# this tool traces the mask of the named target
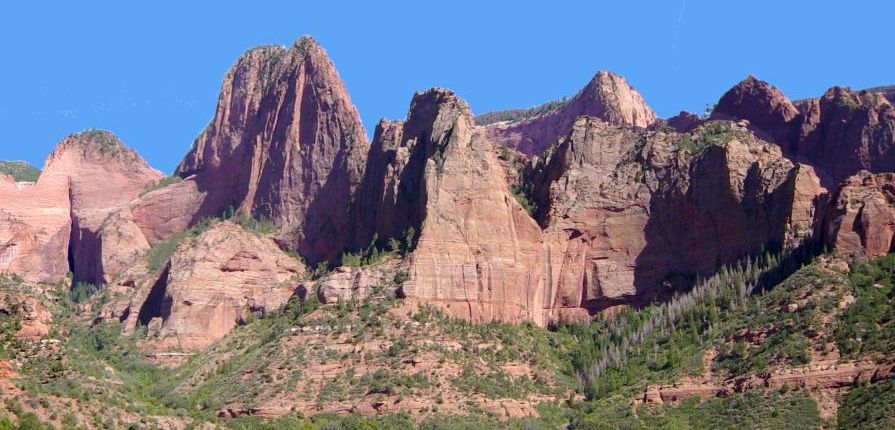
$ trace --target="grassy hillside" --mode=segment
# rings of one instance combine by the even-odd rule
[[[0,161],[0,173],[8,175],[18,182],[36,182],[40,174],[40,170],[25,161]]]

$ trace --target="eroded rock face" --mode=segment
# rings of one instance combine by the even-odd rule
[[[799,115],[799,111],[787,97],[778,89],[750,75],[725,93],[718,102],[711,115],[711,119],[747,119],[754,130],[761,137],[771,142],[777,143],[787,149],[794,139],[794,121]]]
[[[723,96],[712,114],[712,118],[748,120],[750,128],[759,136],[780,145],[788,157],[812,165],[827,187],[834,187],[846,178],[862,170],[874,172],[886,172],[895,170],[895,110],[884,92],[859,91],[854,92],[846,88],[833,87],[818,99],[804,100],[796,107],[777,89],[751,76],[735,86]]]
[[[682,133],[688,132],[704,122],[698,115],[686,111],[682,111],[665,121],[666,125]]]
[[[370,202],[382,202],[376,216],[388,218],[401,213],[408,224],[392,226],[387,221],[377,222],[396,232],[412,225],[417,233],[416,248],[408,258],[408,280],[402,285],[402,294],[412,301],[441,307],[451,314],[474,321],[533,321],[544,324],[542,290],[545,274],[540,229],[513,197],[493,149],[493,144],[476,131],[467,103],[446,90],[433,89],[414,96],[407,121],[394,124],[381,123],[373,150],[387,152],[387,156],[371,155],[370,159],[381,158],[388,163],[385,168],[367,169],[381,176],[370,179],[382,196],[370,198]]]
[[[300,262],[281,251],[271,239],[245,231],[242,227],[229,221],[222,221],[194,238],[188,238],[177,247],[168,264],[157,272],[146,275],[145,267],[120,277],[120,283],[112,287],[114,291],[123,292],[124,302],[110,304],[104,312],[107,318],[119,318],[130,329],[140,324],[154,328],[152,335],[158,338],[151,342],[161,349],[197,350],[209,345],[227,334],[242,320],[252,314],[260,314],[280,307],[292,296],[297,286],[296,278],[303,274],[305,269]]]
[[[196,140],[192,149],[176,171],[183,178],[194,175],[197,188],[208,195],[197,212],[202,216],[213,216],[230,207],[261,218],[269,219],[282,229],[284,242],[295,248],[312,263],[337,258],[348,236],[350,222],[348,211],[352,195],[362,176],[368,146],[364,128],[339,76],[323,49],[311,37],[302,37],[290,48],[271,46],[252,49],[242,56],[225,77],[214,119]]]
[[[895,108],[882,94],[865,91],[853,92],[845,88],[835,87],[829,90],[819,99],[807,103],[803,111],[798,146],[798,155],[828,175],[836,184],[861,170],[867,170],[873,172],[895,172]]]
[[[638,92],[627,84],[623,78],[610,72],[600,71],[587,85],[566,104],[557,110],[529,119],[517,122],[492,124],[485,128],[487,136],[498,145],[504,145],[528,155],[539,155],[563,136],[567,135],[578,116],[587,115],[599,118],[613,124],[642,128],[648,127],[656,122],[656,116]]]
[[[582,117],[577,121],[570,136],[551,151],[534,175],[538,217],[545,231],[551,275],[548,290],[548,308],[555,310],[554,318],[578,318],[583,310],[594,312],[616,304],[637,302],[672,292],[696,277],[742,256],[769,248],[796,244],[812,232],[814,215],[825,191],[809,166],[795,165],[783,157],[778,147],[757,140],[744,127],[728,122],[711,122],[686,135],[662,130],[642,132],[616,127],[594,118]]]
[[[149,167],[143,159],[111,133],[97,130],[84,132],[70,136],[61,141],[47,160],[44,174],[68,177],[71,212],[72,234],[69,250],[74,282],[87,282],[99,285],[105,282],[103,265],[109,256],[118,252],[117,239],[112,243],[104,243],[99,236],[106,218],[117,209],[142,193],[145,188],[163,178],[161,173]]]
[[[124,205],[110,212],[100,225],[96,237],[101,246],[101,283],[112,283],[121,274],[127,272],[130,267],[154,246],[180,232],[185,230],[202,219],[198,210],[209,197],[209,193],[199,190],[194,176],[181,181],[143,194]]]
[[[52,321],[52,314],[46,308],[38,297],[5,286],[0,292],[0,312],[9,315],[14,315],[20,319],[20,326],[18,330],[15,334],[16,338],[27,340],[38,340],[47,337],[50,331],[50,325]]]
[[[320,303],[326,304],[354,302],[358,303],[369,297],[377,295],[381,296],[386,295],[394,297],[396,284],[394,279],[399,279],[405,272],[401,260],[390,258],[373,266],[357,267],[339,267],[318,281],[308,281],[303,284],[303,294],[315,294]]]
[[[100,283],[102,268],[102,245],[97,236],[101,225],[108,214],[140,193],[145,187],[161,178],[161,174],[147,166],[144,160],[108,132],[91,130],[69,136],[62,140],[47,160],[43,171],[36,184],[22,187],[12,182],[6,176],[0,180],[0,271],[14,272],[31,282],[51,283],[60,281],[70,269],[75,273],[75,281]]]
[[[0,174],[0,272],[16,273],[28,282],[43,283],[54,283],[64,278],[68,270],[67,253],[71,229],[68,178],[51,172],[41,176],[36,185],[20,188],[10,177]]]
[[[824,240],[830,248],[847,254],[872,256],[881,256],[893,251],[895,243],[895,174],[891,173],[873,174],[863,171],[845,180],[832,198],[829,211],[826,216],[824,227]]]

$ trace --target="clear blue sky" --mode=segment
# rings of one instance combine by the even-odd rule
[[[750,72],[779,87],[792,98],[815,97],[834,84],[858,88],[895,83],[895,58],[892,54],[895,2],[769,1],[742,2],[682,0],[665,1],[495,2],[484,1],[404,2],[291,1],[205,2],[177,1],[68,2],[21,1],[4,5],[0,21],[0,129],[0,159],[23,159],[40,166],[57,141],[69,133],[92,127],[112,130],[157,168],[170,173],[212,116],[222,76],[243,50],[258,44],[290,44],[302,34],[311,34],[325,47],[338,68],[369,132],[380,117],[403,118],[413,92],[437,85],[450,88],[469,101],[475,112],[529,106],[576,92],[599,69],[615,70],[636,87],[662,118],[683,109],[698,112]]]

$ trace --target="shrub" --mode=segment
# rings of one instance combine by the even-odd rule
[[[69,292],[69,296],[70,300],[74,303],[82,303],[99,291],[99,287],[91,283],[77,282],[71,289]]]

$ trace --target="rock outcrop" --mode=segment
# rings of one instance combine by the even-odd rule
[[[387,260],[371,266],[361,267],[352,267],[340,266],[316,282],[310,281],[303,284],[298,292],[300,297],[315,293],[319,302],[324,304],[353,302],[357,303],[369,297],[378,296],[387,296],[394,297],[399,286],[396,280],[400,281],[405,274],[402,261],[398,259],[388,258]]]
[[[207,195],[198,209],[198,217],[218,215],[229,207],[257,217],[272,220],[282,231],[282,242],[297,250],[311,263],[336,259],[348,237],[350,221],[348,213],[351,198],[362,177],[368,146],[364,128],[339,76],[323,49],[311,37],[302,37],[290,48],[269,46],[252,49],[243,55],[225,76],[214,119],[196,140],[192,149],[178,167],[177,174],[184,178],[194,175],[197,188]]]
[[[151,343],[158,349],[172,349],[195,350],[203,348],[224,336],[241,321],[253,314],[258,315],[282,306],[294,293],[298,283],[297,279],[306,271],[299,261],[281,251],[271,239],[246,231],[234,222],[222,221],[195,237],[186,239],[178,245],[167,264],[155,272],[148,272],[145,267],[123,274],[115,285],[110,286],[113,292],[120,292],[121,301],[110,303],[104,312],[105,318],[116,318],[125,322],[128,330],[140,325],[149,326],[151,336],[156,337]]]
[[[862,171],[846,180],[834,194],[824,224],[824,241],[830,248],[848,254],[871,256],[879,256],[895,251],[895,173],[874,174]]]
[[[52,314],[46,308],[38,297],[31,291],[22,291],[19,287],[3,284],[0,288],[0,314],[16,316],[19,320],[19,328],[14,334],[15,338],[26,340],[37,340],[47,337],[50,332],[50,327],[52,320]],[[7,279],[0,279],[1,282]]]
[[[862,170],[874,172],[887,172],[895,170],[895,109],[883,92],[863,91],[854,92],[846,88],[833,87],[818,99],[810,99],[800,102],[797,107],[777,89],[762,81],[750,76],[735,86],[722,97],[711,115],[716,119],[745,119],[757,135],[781,146],[788,157],[811,165],[816,168],[826,186],[833,187],[846,178]]]
[[[145,187],[159,180],[162,175],[146,165],[145,161],[124,145],[113,135],[105,131],[89,130],[64,138],[47,159],[44,169],[36,184],[22,187],[14,183],[7,177],[0,178],[0,247],[0,271],[15,272],[31,282],[59,282],[70,269],[76,282],[102,283],[103,246],[98,237],[103,222],[110,213],[141,193]]]
[[[753,131],[766,140],[777,143],[785,148],[793,142],[795,129],[794,123],[799,115],[799,111],[791,101],[778,89],[750,75],[725,93],[718,102],[711,115],[711,119],[744,119],[748,120]]]
[[[661,130],[641,132],[613,126],[595,118],[583,117],[577,121],[570,136],[550,151],[533,175],[538,220],[545,229],[550,273],[547,307],[555,311],[553,318],[580,318],[582,311],[594,312],[616,304],[633,303],[668,294],[688,284],[695,276],[706,274],[745,255],[788,245],[793,247],[812,233],[815,213],[826,192],[809,166],[794,164],[782,156],[778,147],[756,140],[746,128],[729,122],[711,122],[685,135]]]
[[[19,187],[11,177],[0,174],[0,272],[16,273],[28,282],[43,283],[54,283],[63,279],[69,268],[67,253],[70,237],[71,227],[68,177],[51,172],[40,176],[38,182],[32,186]]]
[[[577,117],[587,115],[599,118],[613,124],[641,128],[648,127],[656,122],[656,116],[638,92],[627,84],[622,77],[607,71],[599,71],[587,85],[565,104],[556,109],[531,118],[515,122],[501,122],[489,125],[485,128],[488,138],[498,145],[503,145],[528,155],[539,155],[563,136],[568,134]]]
[[[412,227],[417,232],[415,248],[408,258],[408,279],[403,283],[401,294],[411,301],[439,306],[451,314],[474,321],[532,321],[543,323],[543,286],[545,275],[540,229],[511,194],[491,142],[476,129],[468,105],[448,90],[433,89],[414,96],[406,122],[400,123],[380,123],[370,160],[383,160],[387,165],[369,169],[364,190],[373,190],[361,198],[380,209],[374,211],[375,225],[386,226],[378,237],[385,237]],[[399,214],[405,223],[393,224],[387,219]]]
[[[827,91],[820,99],[807,102],[802,114],[799,136],[797,155],[828,175],[836,184],[861,170],[867,170],[873,172],[895,172],[895,108],[882,94],[865,91],[853,92],[845,88],[835,87]]]
[[[688,132],[704,122],[698,115],[685,111],[681,111],[676,115],[666,120],[665,124],[679,132],[683,133]]]
[[[142,158],[112,134],[105,131],[92,130],[65,137],[47,159],[44,175],[60,175],[68,178],[71,212],[72,234],[69,249],[69,258],[75,282],[86,282],[98,285],[105,283],[103,266],[106,253],[117,253],[116,243],[104,244],[99,236],[103,223],[112,212],[141,194],[147,187],[160,180],[163,175],[154,169],[150,168]]]

